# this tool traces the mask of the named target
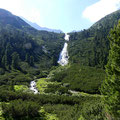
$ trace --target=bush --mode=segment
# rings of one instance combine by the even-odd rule
[[[0,68],[0,75],[3,75],[5,72],[6,71],[2,68]]]
[[[12,72],[4,74],[5,75],[0,75],[0,85],[11,85],[11,83],[12,81],[12,84],[19,85],[23,84],[24,85],[28,85],[29,87],[29,84],[32,79],[32,77],[31,77],[27,74],[23,74],[22,72],[18,71],[12,71]]]
[[[19,100],[15,100],[10,102],[11,103],[5,104],[7,103],[2,103],[3,116],[8,119],[11,118],[17,118],[15,119],[26,118],[24,117],[28,118],[31,118],[40,116],[38,110],[39,112],[40,107],[39,104],[35,103],[36,102],[26,101],[22,101],[20,98]]]
[[[103,69],[92,67],[86,66],[82,66],[78,64],[75,64],[71,65],[67,70],[59,71],[61,72],[56,72],[53,78],[51,78],[51,81],[55,81],[64,83],[68,83],[70,85],[68,86],[70,90],[73,90],[80,91],[93,94],[100,93],[99,88],[101,85],[101,84],[105,77],[105,73]]]

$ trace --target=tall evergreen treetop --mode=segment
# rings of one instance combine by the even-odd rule
[[[15,51],[12,55],[12,66],[14,69],[18,69],[19,67],[19,63],[20,59],[19,58],[19,54],[16,52]]]
[[[106,113],[106,117],[107,115],[108,119],[112,119],[117,120],[120,118],[120,20],[118,24],[118,25],[111,30],[110,33],[109,38],[108,36],[110,43],[110,48],[108,62],[106,66],[106,78],[101,88],[101,92],[104,96],[103,100],[105,104],[105,108],[107,112]]]

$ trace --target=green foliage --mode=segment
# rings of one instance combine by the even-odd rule
[[[46,93],[51,93],[60,95],[65,94],[69,95],[72,94],[68,91],[68,87],[66,87],[61,84],[57,83],[57,84],[53,82],[52,84],[48,84],[46,89],[43,91]]]
[[[43,94],[47,93],[51,93],[60,95],[65,94],[70,94],[70,91],[69,93],[68,88],[64,86],[60,83],[56,82],[52,82],[48,79],[44,78],[40,78],[39,80],[38,78],[37,84],[37,88],[40,93],[45,93]]]
[[[33,56],[30,56],[30,63],[28,63],[32,66],[34,66],[34,60]]]
[[[39,104],[36,103],[31,101],[23,101],[20,99],[18,100],[10,101],[9,104],[3,103],[2,104],[3,116],[8,119],[14,118],[15,119],[21,119],[25,118],[28,119],[32,118],[31,119],[35,117],[39,117],[40,116],[38,110],[39,112],[40,107]]]
[[[107,59],[109,52],[109,39],[108,41],[107,36],[109,33],[110,29],[114,27],[117,23],[120,18],[120,10],[117,11],[103,18],[88,29],[80,32],[70,33],[70,41],[68,46],[68,50],[70,58],[71,59],[69,59],[71,63],[78,63],[84,65],[88,65],[93,67],[95,66],[99,67],[104,68],[104,67],[107,63]]]
[[[12,55],[12,66],[14,69],[18,69],[19,67],[19,54],[18,56],[17,52],[14,52]]]
[[[80,101],[82,102],[78,105],[79,104],[71,105],[72,106],[65,104],[66,105],[60,104],[55,105],[49,104],[44,105],[45,111],[49,113],[56,114],[60,120],[80,120],[78,119],[83,120],[105,120],[103,108],[103,104],[102,106],[101,101],[100,99],[91,99],[93,100],[88,101],[90,100]]]
[[[13,59],[12,55],[15,51],[18,55],[21,62],[19,64],[18,67],[22,66],[21,65],[21,63],[25,62],[29,64],[30,66],[35,67],[36,63],[40,69],[48,69],[52,67],[53,65],[57,65],[57,61],[59,56],[59,54],[63,46],[64,42],[64,34],[60,34],[44,31],[39,31],[33,28],[21,19],[18,17],[5,10],[1,9],[0,10],[0,51],[0,67],[4,68],[6,70],[12,70],[10,69],[14,66],[15,68],[15,60],[14,62],[15,56]]]
[[[0,100],[3,101],[9,101],[10,105],[8,106],[9,108],[12,104],[10,103],[15,103],[12,101],[16,101],[18,103],[16,99],[22,99],[23,103],[21,103],[21,105],[16,105],[15,109],[16,108],[17,110],[17,106],[19,107],[18,110],[20,109],[23,104],[23,108],[27,106],[24,106],[24,103],[28,102],[31,104],[33,104],[29,101],[33,101],[35,104],[39,105],[38,104],[44,107],[45,112],[46,112],[48,113],[47,116],[55,115],[61,120],[68,120],[66,119],[72,120],[76,120],[80,118],[81,115],[83,119],[84,117],[84,120],[89,120],[90,117],[90,120],[104,120],[104,115],[103,106],[101,102],[101,96],[87,95],[81,96],[83,95],[77,96],[56,95],[48,94],[49,95],[42,94],[44,95],[40,94],[36,95],[23,92],[16,92],[4,90],[3,89],[0,93]],[[44,112],[41,111],[40,110],[40,114],[41,116],[41,112],[44,113]],[[9,111],[8,113],[10,113]],[[44,114],[46,115],[46,113]],[[26,108],[25,109],[26,111]]]
[[[27,91],[29,88],[25,85],[14,85],[14,90],[17,91]]]
[[[41,78],[37,81],[37,85],[36,86],[38,90],[40,93],[44,93],[44,90],[48,87],[46,86],[52,82],[48,82],[47,83],[46,78]]]
[[[29,63],[30,59],[30,55],[27,53],[25,57],[25,61]]]
[[[104,96],[104,99],[103,100],[106,105],[107,112],[109,112],[110,116],[115,118],[114,119],[116,120],[120,118],[120,20],[118,24],[118,25],[111,30],[109,37],[110,43],[109,60],[106,66],[106,78],[101,88],[101,91]]]
[[[105,120],[105,115],[103,107],[104,109],[104,107],[102,103],[101,104],[101,100],[97,100],[96,102],[96,99],[93,103],[93,101],[86,102],[88,103],[83,103],[81,112],[83,113],[81,114],[84,119],[85,120]]]
[[[82,96],[77,96],[61,95],[62,96],[58,95],[48,94],[49,95],[42,94],[38,95],[40,94],[36,95],[19,91],[17,92],[12,91],[8,90],[1,90],[0,95],[0,99],[1,101],[5,101],[5,102],[17,99],[28,100],[34,101],[38,102],[38,103],[43,105],[44,104],[49,104],[47,103],[56,104],[66,104],[70,105],[79,104],[85,101],[93,100],[94,99],[98,99],[96,98],[100,99],[100,96],[87,96],[89,95],[85,96],[86,95]]]
[[[1,62],[1,67],[4,68],[5,68],[5,60],[6,62],[5,56],[3,56]]]
[[[0,75],[3,75],[5,72],[6,71],[2,68],[0,68]]]
[[[21,84],[29,86],[30,81],[33,79],[32,77],[27,74],[25,76],[25,74],[18,71],[14,71],[14,72],[3,74],[5,75],[0,75],[0,85],[11,85],[11,81],[14,85],[21,85]]]
[[[58,88],[60,88],[60,84],[48,84],[46,89],[43,91],[46,93],[54,93],[55,94],[56,93]]]
[[[57,114],[51,114],[46,112],[42,106],[40,112],[41,113],[43,114],[44,112],[44,116],[45,120],[59,120],[57,116],[55,115]],[[43,118],[42,117],[42,119],[43,119]]]
[[[69,68],[64,70],[60,72],[56,72],[52,79],[50,80],[53,81],[62,82],[64,85],[64,83],[68,83],[68,88],[72,90],[81,91],[89,93],[99,93],[99,87],[100,87],[105,75],[104,72],[104,70],[102,69],[86,66],[82,66],[78,64],[74,64],[69,67]]]

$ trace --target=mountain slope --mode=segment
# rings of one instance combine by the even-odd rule
[[[48,28],[39,26],[39,25],[30,21],[29,21],[26,19],[22,17],[21,17],[24,21],[34,28],[38,30],[46,31],[51,32],[59,33],[63,33],[61,30],[53,29]]]
[[[100,20],[88,29],[80,32],[71,33],[71,35],[69,45],[69,50],[70,62],[73,63],[79,63],[83,65],[96,66],[104,68],[104,66],[107,62],[107,58],[109,49],[109,42],[107,38],[108,35],[111,28],[113,28],[117,23],[120,18],[120,10],[119,10],[115,12],[109,15],[108,15]]]
[[[9,24],[16,28],[22,29],[24,27],[22,26],[29,27],[31,26],[29,25],[17,16],[14,15],[8,11],[3,9],[0,9],[0,24],[5,26]]]
[[[21,67],[22,63],[23,62],[27,62],[30,66],[30,61],[34,62],[34,64],[39,64],[37,65],[42,67],[40,68],[49,68],[52,66],[57,64],[57,60],[59,56],[59,54],[63,46],[64,42],[64,34],[60,34],[44,31],[39,31],[35,29],[28,24],[19,17],[14,15],[8,11],[4,10],[5,9],[0,9],[0,64],[1,62],[0,67],[7,69],[11,69],[12,67],[13,60],[12,57],[13,53],[17,53],[17,54],[19,57],[19,63]],[[26,59],[28,58],[29,60],[27,61]]]

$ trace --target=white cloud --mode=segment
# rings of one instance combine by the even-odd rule
[[[119,9],[120,7],[120,0],[100,0],[100,1],[86,8],[83,12],[83,17],[88,19],[92,22],[96,22],[97,21],[108,14],[109,14]]]
[[[17,15],[20,14],[21,14],[21,9],[22,11],[21,6],[22,0],[0,0],[0,8],[2,8],[8,10]]]

